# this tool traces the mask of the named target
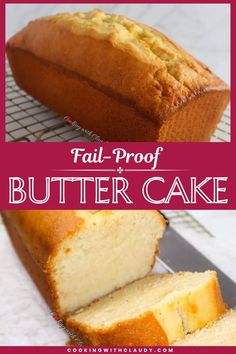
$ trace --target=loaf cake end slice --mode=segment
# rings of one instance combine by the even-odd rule
[[[155,262],[155,257],[158,252],[158,241],[162,236],[166,226],[166,222],[164,218],[159,212],[152,210],[143,211],[139,210],[95,210],[91,211],[53,210],[15,210],[3,212],[4,216],[14,228],[17,234],[35,261],[43,271],[42,275],[46,277],[53,301],[53,307],[61,318],[68,313],[88,304],[94,300],[109,293],[115,289],[119,288],[135,280],[143,277],[150,272]]]
[[[230,310],[223,316],[219,320],[214,322],[213,324],[202,329],[193,334],[189,335],[184,339],[176,342],[173,346],[236,346],[236,310]]]
[[[227,309],[222,299],[216,273],[208,271],[204,273],[181,273],[161,275],[152,275],[131,284],[104,297],[87,307],[78,311],[67,318],[66,323],[70,331],[87,345],[132,345],[136,346],[141,345],[169,345],[178,339],[183,338],[186,334],[191,333],[204,326],[209,322],[216,320]]]

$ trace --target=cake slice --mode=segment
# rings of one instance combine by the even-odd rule
[[[226,307],[222,299],[216,273],[211,271],[201,273],[182,273],[159,275],[151,275],[143,279],[137,281],[100,299],[84,309],[81,309],[67,318],[66,324],[73,337],[76,335],[79,341],[87,345],[116,346],[122,345],[127,346],[132,345],[137,346],[148,345],[152,346],[159,345],[169,345],[178,339],[184,338],[186,334],[191,333],[204,326],[208,323],[217,319],[225,312]]]
[[[52,300],[52,307],[60,317],[64,317],[67,313],[72,312],[111,292],[112,291],[148,274],[155,262],[155,256],[158,251],[158,241],[162,236],[166,226],[166,222],[164,218],[159,212],[150,210],[145,211],[137,210],[99,210],[90,211],[54,210],[13,210],[2,212],[6,223],[11,226],[16,238],[26,247],[38,268],[42,270],[37,278],[44,282]]]
[[[219,320],[215,322],[210,326],[208,326],[200,330],[193,334],[189,335],[184,339],[179,341],[174,344],[176,346],[236,346],[236,310],[230,310],[223,316]]]

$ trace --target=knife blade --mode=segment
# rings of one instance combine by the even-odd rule
[[[160,247],[160,252],[159,261],[167,270],[171,272],[184,271],[189,271],[193,272],[196,271],[200,272],[208,270],[212,270],[217,272],[222,291],[223,296],[226,303],[231,307],[236,307],[236,283],[234,282],[215,265],[202,254],[171,227],[169,226],[167,230],[165,235],[159,245]]]

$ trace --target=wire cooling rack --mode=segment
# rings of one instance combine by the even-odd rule
[[[190,229],[200,235],[202,235],[213,238],[215,237],[201,222],[188,212],[184,210],[165,210],[163,212],[168,219],[171,220],[171,226],[176,229],[178,229],[178,226],[181,225],[185,227],[185,228],[189,230]]]
[[[88,131],[83,129],[77,125],[68,124],[64,118],[49,110],[19,88],[15,82],[8,64],[6,64],[6,141],[9,142],[15,141],[28,142],[84,142],[100,141],[96,135]],[[224,113],[215,133],[212,138],[213,142],[230,142],[230,108],[228,107]]]

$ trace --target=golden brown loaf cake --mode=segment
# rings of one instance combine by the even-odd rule
[[[202,329],[193,334],[189,335],[184,339],[174,343],[174,346],[236,346],[236,310],[230,310],[223,316],[217,321],[213,323],[213,324]]]
[[[229,100],[229,87],[206,67],[158,31],[118,15],[107,14],[97,9],[87,13],[65,13],[41,18],[31,22],[7,42],[7,54],[14,77],[19,86],[44,104],[63,116],[68,115],[77,120],[80,125],[97,133],[105,141],[209,141],[212,134]]]
[[[6,220],[14,229],[20,239],[41,269],[48,284],[53,302],[53,309],[62,317],[66,314],[88,304],[94,300],[109,293],[115,289],[123,286],[148,274],[155,262],[155,256],[158,251],[158,242],[165,230],[166,222],[159,212],[150,210],[146,211],[124,210],[107,211],[103,210],[97,211],[75,211],[67,210],[61,211],[33,210],[4,211],[3,215]]]
[[[225,312],[226,307],[222,299],[216,273],[208,271],[204,273],[181,273],[161,275],[152,275],[137,281],[100,299],[89,306],[76,312],[67,318],[66,324],[71,332],[76,335],[85,345],[100,345],[104,346],[117,345],[151,346],[160,345],[169,345],[178,339],[183,338],[187,333],[191,333],[204,326],[208,323],[217,319]]]

